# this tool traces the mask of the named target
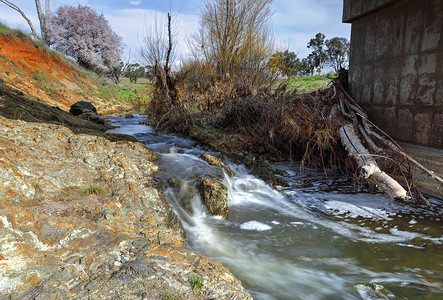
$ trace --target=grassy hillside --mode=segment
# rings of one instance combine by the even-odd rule
[[[12,29],[0,24],[0,80],[8,87],[34,97],[40,101],[51,106],[56,106],[67,112],[72,104],[82,100],[92,102],[97,108],[100,114],[109,114],[139,109],[150,99],[149,93],[150,85],[128,85],[122,86],[114,85],[104,77],[80,68],[75,62],[61,54],[46,47],[34,41],[25,34],[17,30]]]

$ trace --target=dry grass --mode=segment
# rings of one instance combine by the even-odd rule
[[[156,126],[190,135],[190,128],[200,128],[199,132],[206,131],[209,138],[201,135],[192,135],[192,137],[208,144],[217,150],[224,149],[231,151],[243,150],[259,153],[266,153],[270,159],[277,160],[289,159],[302,161],[312,167],[328,167],[346,172],[354,170],[354,164],[346,160],[347,155],[337,138],[336,132],[341,123],[340,119],[329,120],[330,111],[336,101],[330,100],[333,93],[332,89],[321,90],[308,94],[300,95],[295,91],[290,91],[283,87],[271,92],[266,90],[261,91],[254,95],[239,97],[234,88],[232,94],[236,97],[226,97],[221,88],[212,88],[203,95],[197,93],[173,105],[165,101],[157,101],[163,105],[162,114],[154,116],[153,120]],[[219,141],[213,141],[210,137],[214,129],[223,133]]]

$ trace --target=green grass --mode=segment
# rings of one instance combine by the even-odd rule
[[[202,284],[201,278],[200,278],[196,276],[192,276],[189,280],[191,287],[195,292],[199,294],[201,291],[203,287],[203,282]]]
[[[39,70],[35,70],[30,72],[34,80],[35,79],[37,82],[42,83],[47,83],[48,81],[47,76],[44,70],[40,72]]]
[[[313,76],[304,76],[292,77],[280,83],[280,84],[285,82],[290,90],[297,90],[297,92],[301,94],[305,93],[309,93],[318,90],[322,90],[327,88],[331,80],[326,77],[329,75],[317,75]]]
[[[17,29],[11,28],[3,23],[1,21],[0,23],[0,33],[4,33],[16,35],[24,37],[28,39],[31,39],[29,35],[21,30],[22,29]]]
[[[91,184],[91,185],[83,189],[82,192],[83,195],[90,194],[101,195],[105,195],[105,191],[98,186],[94,184]]]
[[[201,127],[194,125],[189,128],[189,134],[188,134],[191,138],[195,138],[200,141],[204,140],[213,150],[219,151],[223,154],[228,155],[229,151],[223,143],[223,136],[224,136],[223,132],[215,128],[211,127]]]
[[[123,86],[110,83],[106,83],[99,88],[96,96],[106,101],[115,105],[119,102],[124,102],[130,104],[133,108],[132,113],[144,113],[149,105],[152,97],[152,87],[150,84],[132,85]]]
[[[120,82],[120,85],[128,85],[132,86],[143,85],[149,84],[151,83],[149,79],[145,78],[138,78],[137,80],[137,84],[132,83],[129,78],[122,78]]]
[[[177,296],[176,296],[170,292],[168,291],[166,291],[163,296],[162,299],[163,300],[178,300],[181,299]]]

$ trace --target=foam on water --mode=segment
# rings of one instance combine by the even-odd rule
[[[272,229],[272,227],[268,225],[261,222],[255,221],[250,221],[240,225],[240,229],[246,230],[257,231],[266,231]]]
[[[159,133],[136,126],[138,116],[130,122],[130,127],[119,132],[142,137],[149,149],[161,149],[160,158],[157,162],[164,171],[160,173],[163,179],[180,181],[181,189],[168,188],[163,192],[187,231],[187,240],[191,249],[211,257],[223,263],[236,275],[251,292],[255,299],[325,299],[333,297],[337,299],[361,299],[359,292],[351,290],[356,284],[373,282],[385,284],[397,289],[400,299],[412,291],[419,295],[427,287],[435,289],[437,295],[442,295],[443,291],[433,286],[426,276],[432,276],[438,281],[442,274],[435,271],[435,264],[426,265],[428,257],[412,272],[399,265],[410,263],[409,258],[414,257],[418,261],[427,249],[423,244],[438,248],[443,240],[435,226],[429,230],[424,229],[423,221],[428,219],[438,222],[443,212],[442,205],[431,211],[395,203],[383,195],[355,194],[322,191],[330,183],[307,177],[311,185],[300,189],[294,182],[300,181],[295,168],[289,165],[278,165],[289,174],[287,179],[293,186],[276,191],[261,180],[251,175],[245,166],[229,164],[236,175],[232,178],[226,176],[225,183],[228,188],[228,198],[230,209],[228,220],[207,215],[205,206],[198,195],[191,196],[190,203],[186,208],[180,206],[183,195],[179,193],[195,181],[195,177],[199,172],[204,173],[212,167],[197,157],[205,151],[183,137]],[[343,179],[328,179],[334,184],[342,185]]]

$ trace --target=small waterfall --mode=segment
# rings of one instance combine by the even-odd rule
[[[158,173],[158,179],[164,187],[165,196],[180,219],[187,233],[187,241],[191,249],[221,262],[237,276],[256,299],[379,299],[402,298],[414,299],[443,297],[443,274],[441,262],[443,258],[443,227],[441,221],[443,206],[437,199],[431,199],[434,208],[428,210],[395,203],[380,194],[355,193],[346,181],[340,178],[327,178],[313,171],[307,175],[296,172],[297,168],[287,164],[277,164],[278,168],[288,171],[287,179],[291,184],[290,188],[273,189],[261,180],[251,175],[245,166],[230,164],[231,169],[236,173],[234,177],[225,176],[224,183],[228,187],[229,219],[208,215],[195,186],[196,178],[201,174],[210,174],[215,169],[199,158],[200,154],[208,152],[184,137],[156,132],[147,126],[137,125],[138,115],[135,119],[111,118],[120,128],[113,130],[121,133],[132,134],[151,149],[160,153],[159,165],[163,171]],[[378,292],[370,287],[371,282],[384,286],[383,292]]]

